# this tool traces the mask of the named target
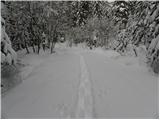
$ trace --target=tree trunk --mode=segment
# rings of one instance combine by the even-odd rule
[[[48,40],[48,41],[47,45],[48,43],[47,48],[50,49],[50,42],[52,41]],[[49,37],[49,39],[50,39],[50,38]]]
[[[135,49],[135,47],[133,50],[137,58],[137,53]]]
[[[28,48],[26,40],[24,41],[25,43],[25,47],[28,54],[30,53]]]
[[[51,50],[51,55],[53,52],[53,50],[57,41],[57,34],[56,29],[58,25],[58,23],[57,23],[54,30],[54,35],[55,33],[53,40],[52,39]]]
[[[34,43],[33,45],[32,43],[32,47],[34,54],[35,52]]]
[[[41,41],[38,35],[37,34],[36,38],[38,49],[37,50],[38,55],[40,50]]]
[[[31,18],[30,26],[31,36],[30,36],[32,40],[31,42],[32,50],[33,48],[33,53],[37,52],[35,50],[34,43],[35,41],[34,34],[32,26],[32,20]]]
[[[105,39],[104,37],[105,45],[105,49],[109,48],[108,47],[108,37],[106,37]]]
[[[39,54],[40,48],[40,44],[37,45],[38,47],[37,53]]]
[[[52,42],[51,47],[51,55],[53,52],[53,50],[55,46],[55,42]]]
[[[25,47],[28,54],[30,53],[26,43],[25,42]]]

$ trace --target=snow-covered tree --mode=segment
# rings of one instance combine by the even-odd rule
[[[13,48],[12,47],[11,41],[10,40],[5,30],[5,21],[2,17],[1,20],[1,25],[2,23],[1,27],[2,25],[1,32],[1,59],[2,57],[1,62],[2,64],[6,63],[10,65],[12,64],[16,64],[17,62],[17,55]]]
[[[122,39],[124,42],[129,41],[131,41],[132,45],[135,45],[137,48],[140,44],[145,45],[147,51],[148,63],[152,68],[153,68],[154,72],[158,73],[158,67],[157,67],[159,64],[159,50],[158,46],[159,32],[159,2],[157,1],[137,1],[135,2],[134,3],[134,8],[132,5],[132,9],[130,9],[126,26],[125,32],[123,31],[122,33],[121,30],[119,35],[122,37],[126,37]],[[120,46],[119,48],[121,48]]]

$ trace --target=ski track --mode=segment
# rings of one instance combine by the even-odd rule
[[[89,79],[89,75],[85,61],[83,56],[81,54],[80,56],[80,67],[81,71],[80,78],[80,82],[78,90],[78,100],[75,116],[77,118],[93,118],[93,99],[92,94],[91,83]]]

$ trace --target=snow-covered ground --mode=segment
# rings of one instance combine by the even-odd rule
[[[145,64],[141,64],[141,59],[134,57],[127,57],[121,56],[116,52],[110,50],[106,51],[98,49],[91,50],[81,49],[84,47],[78,47],[68,48],[61,44],[58,44],[56,48],[56,53],[51,54],[47,50],[45,54],[41,51],[40,55],[32,54],[24,55],[24,50],[19,54],[21,61],[28,66],[23,68],[21,73],[24,81],[11,90],[4,96],[2,98],[2,116],[5,118],[158,118],[158,77],[149,71]]]

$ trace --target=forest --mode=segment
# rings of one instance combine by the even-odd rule
[[[68,41],[69,45],[75,44],[84,43],[92,49],[93,46],[98,47],[103,47],[106,49],[113,49],[123,54],[126,50],[129,44],[133,46],[133,49],[140,45],[143,45],[147,51],[148,63],[153,69],[157,74],[158,72],[159,50],[158,46],[159,32],[159,1],[117,1],[113,2],[103,1],[65,1],[67,2],[61,1],[57,2],[47,1],[40,1],[42,2],[34,1],[35,2],[27,1],[12,2],[10,1],[2,2],[2,17],[5,21],[5,30],[11,41],[13,49],[17,51],[25,48],[27,53],[34,52],[39,53],[44,36],[47,40],[47,47],[51,53],[54,51],[54,47],[57,42],[61,42]],[[28,47],[32,47],[33,51],[29,51]],[[135,55],[137,55],[136,50],[135,51]],[[38,49],[35,48],[37,45]]]
[[[159,1],[140,1],[136,0],[104,1],[18,1],[7,1],[1,1],[1,80],[2,106],[1,117],[4,118],[146,118],[158,118],[158,93],[159,59]]]

